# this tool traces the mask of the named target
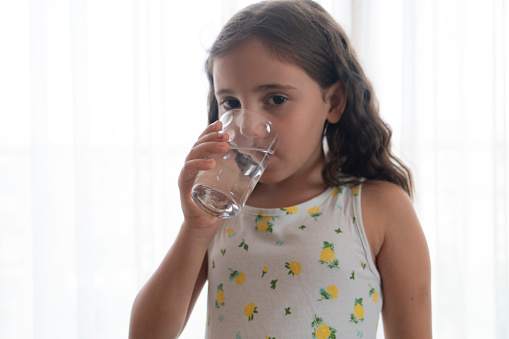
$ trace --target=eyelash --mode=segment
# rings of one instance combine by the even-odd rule
[[[274,103],[270,105],[277,105],[277,106],[282,104],[286,102],[289,99],[282,95],[274,95],[268,98],[270,99],[267,101],[271,101],[269,100],[275,101],[272,99],[277,98],[282,99],[282,102],[280,103]]]
[[[288,97],[281,95],[271,95],[267,100],[268,104],[272,106],[278,106],[283,104],[288,101]],[[237,108],[240,104],[239,100],[232,98],[228,98],[220,101],[220,105],[227,109],[232,109]],[[274,98],[282,99],[282,102],[278,103],[274,102]],[[235,100],[236,104],[234,108],[230,102]],[[270,103],[271,100],[274,103]]]
[[[221,100],[220,105],[227,109],[231,109],[238,108],[238,107],[240,104],[239,100],[231,98],[226,98],[228,99]],[[231,101],[233,101],[237,102],[237,105],[234,107],[233,107],[227,103]]]

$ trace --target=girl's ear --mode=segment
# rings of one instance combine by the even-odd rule
[[[326,90],[326,97],[330,106],[329,111],[327,117],[327,121],[331,124],[335,124],[340,120],[346,106],[347,99],[347,95],[346,90],[342,83],[338,81],[335,83]]]

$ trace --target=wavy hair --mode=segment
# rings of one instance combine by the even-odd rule
[[[322,174],[325,183],[334,186],[350,183],[358,183],[360,178],[390,181],[399,186],[411,196],[413,192],[412,172],[391,151],[391,128],[380,118],[378,104],[371,84],[362,69],[356,55],[344,31],[328,12],[315,2],[310,0],[267,0],[249,6],[234,15],[224,27],[210,49],[205,68],[210,85],[208,100],[208,110],[209,124],[218,119],[218,104],[214,94],[213,67],[214,59],[222,56],[242,44],[253,39],[259,39],[276,58],[298,65],[324,90],[339,81],[346,89],[347,103],[340,121],[334,124],[325,123],[324,134],[327,162]]]

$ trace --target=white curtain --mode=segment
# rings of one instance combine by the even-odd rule
[[[176,180],[185,156],[206,123],[206,79],[202,69],[207,50],[221,26],[234,12],[253,1],[83,0],[0,0],[0,338],[127,338],[131,305],[138,290],[153,272],[172,243],[182,221]],[[394,127],[394,149],[413,168],[416,184],[415,206],[429,243],[432,261],[434,337],[439,338],[509,338],[509,232],[508,130],[509,90],[509,5],[505,0],[385,1],[366,0],[320,1],[346,29],[377,92],[383,117]],[[182,338],[203,338],[206,314],[203,292]]]

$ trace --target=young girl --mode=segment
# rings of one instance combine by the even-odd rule
[[[386,338],[431,338],[430,264],[426,241],[411,203],[412,184],[410,171],[390,152],[390,128],[380,119],[374,93],[344,32],[324,9],[311,0],[273,0],[251,5],[234,16],[226,25],[211,48],[206,68],[210,82],[209,105],[209,124],[189,153],[179,179],[179,183],[184,220],[177,238],[158,269],[137,296],[132,310],[130,338],[177,338],[182,331],[204,284],[208,280],[208,308],[206,338],[236,338],[375,338],[381,311],[383,318]],[[241,107],[253,110],[271,120],[280,136],[279,147],[239,217],[224,221],[205,214],[191,200],[191,190],[197,173],[215,167],[215,161],[206,159],[208,155],[227,153],[229,136],[222,133],[218,116],[231,109]]]

